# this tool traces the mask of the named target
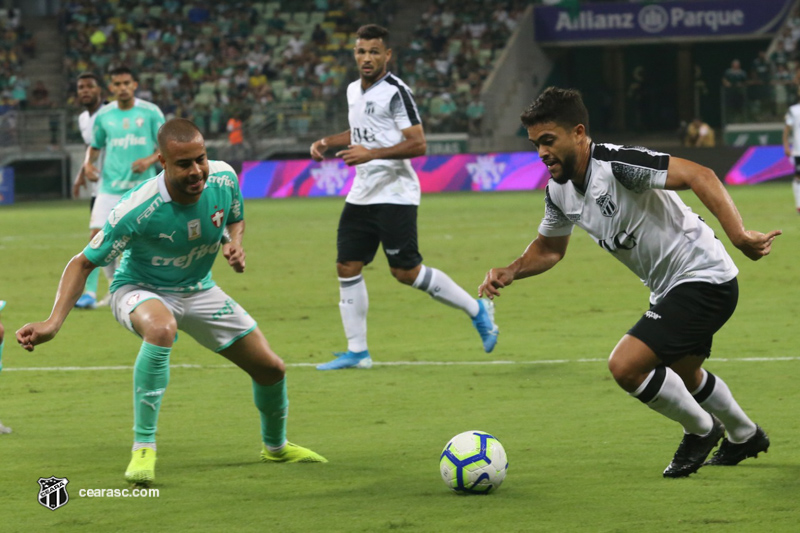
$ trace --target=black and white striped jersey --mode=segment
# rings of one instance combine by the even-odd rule
[[[795,104],[790,106],[785,116],[785,124],[791,127],[792,131],[791,140],[791,154],[794,158],[800,156],[800,104]]]
[[[565,236],[571,234],[574,225],[581,227],[602,247],[633,271],[651,291],[650,302],[656,304],[673,286],[690,281],[721,283],[734,279],[738,271],[733,261],[711,228],[681,200],[675,192],[664,189],[668,173],[669,155],[644,148],[604,144],[593,144],[583,193],[570,181],[562,185],[549,180],[545,200],[545,214],[538,231],[545,236]]]
[[[390,147],[404,141],[402,130],[421,123],[418,111],[411,91],[405,83],[391,73],[387,74],[364,92],[359,79],[348,85],[347,94],[351,144],[364,146],[369,149]],[[410,205],[420,205],[420,186],[418,178],[409,160],[376,159],[356,166],[356,176],[346,201],[357,205],[384,203]]]

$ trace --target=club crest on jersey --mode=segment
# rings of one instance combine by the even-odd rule
[[[142,117],[138,117],[135,119],[135,123],[137,127],[141,128],[144,124],[144,118]]]
[[[222,226],[222,224],[224,217],[224,209],[220,209],[210,216],[211,219],[214,225],[218,228]]]
[[[367,114],[374,114],[375,110],[375,103],[372,101],[367,101],[365,104],[365,108],[364,113]]]
[[[200,219],[194,219],[189,221],[187,225],[188,231],[188,240],[195,240],[201,236],[201,224]]]
[[[52,476],[49,478],[39,478],[38,482],[40,486],[40,490],[38,494],[38,500],[41,505],[53,511],[65,505],[69,500],[69,496],[67,492],[66,487],[69,482],[67,478],[59,478]]]
[[[129,118],[124,118],[122,122],[122,125],[123,129],[127,129],[126,130],[130,128],[130,122]]]
[[[617,212],[618,208],[614,202],[609,194],[604,194],[596,199],[596,203],[600,208],[602,215],[606,217],[611,217]]]

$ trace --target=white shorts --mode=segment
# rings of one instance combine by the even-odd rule
[[[102,229],[112,210],[121,199],[123,195],[117,195],[98,193],[95,199],[90,218],[90,229]]]
[[[200,344],[215,352],[220,352],[255,329],[257,325],[254,319],[237,303],[220,288],[216,286],[204,291],[185,293],[176,293],[158,292],[135,285],[123,285],[112,294],[111,309],[116,320],[128,330],[138,335],[131,322],[130,315],[142,302],[152,299],[160,300],[171,312],[176,320],[178,329],[187,333]]]

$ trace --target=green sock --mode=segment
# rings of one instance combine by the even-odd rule
[[[99,274],[99,268],[95,268],[89,275],[86,282],[85,286],[84,293],[90,293],[96,296],[97,295]]]
[[[169,357],[172,347],[162,347],[143,342],[135,363],[133,380],[134,390],[134,442],[155,442],[155,436],[158,416],[163,395],[169,381]]]
[[[2,371],[2,354],[4,345],[4,341],[3,341],[1,342],[0,343],[0,371]]]
[[[268,447],[278,448],[286,443],[286,423],[288,415],[288,399],[286,387],[286,378],[275,384],[266,386],[253,382],[253,391],[255,404],[260,412],[262,440]]]

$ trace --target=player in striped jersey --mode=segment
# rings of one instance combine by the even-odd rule
[[[713,335],[731,316],[738,300],[737,268],[709,226],[680,200],[675,190],[690,188],[719,221],[731,242],[753,261],[770,253],[773,240],[781,231],[765,233],[747,231],[733,202],[714,172],[693,162],[639,147],[595,144],[588,135],[588,113],[578,92],[550,87],[521,115],[530,139],[551,174],[545,197],[545,212],[538,235],[521,256],[507,267],[490,269],[479,291],[492,299],[515,280],[537,275],[549,270],[564,257],[574,224],[584,229],[603,248],[633,271],[651,291],[650,308],[619,342],[609,357],[609,368],[618,385],[652,409],[684,426],[684,439],[663,475],[667,477],[685,477],[698,470],[724,433],[728,434],[714,457],[704,464],[734,465],[769,448],[767,434],[744,413],[723,380],[700,367],[710,355]]]
[[[785,123],[783,134],[783,145],[786,156],[791,158],[794,169],[794,177],[792,185],[797,213],[800,214],[800,103],[796,103],[788,108],[784,121]]]
[[[46,321],[28,324],[17,330],[17,341],[28,350],[55,337],[79,295],[89,273],[98,266],[111,264],[119,255],[123,256],[112,286],[111,308],[118,323],[143,339],[134,367],[134,441],[131,460],[124,476],[134,484],[149,484],[155,477],[157,419],[169,378],[169,357],[179,329],[193,337],[200,344],[225,357],[251,375],[254,401],[261,416],[262,462],[327,462],[321,455],[286,441],[288,402],[284,363],[271,348],[252,317],[214,283],[210,270],[220,248],[229,265],[239,274],[245,270],[243,202],[236,174],[225,161],[208,161],[202,133],[186,119],[171,119],[158,131],[159,157],[165,171],[135,187],[114,207],[105,225],[85,249],[70,261],[62,276],[51,315]],[[226,227],[231,237],[223,239]]]
[[[424,155],[426,148],[425,135],[412,93],[405,83],[386,69],[393,53],[388,46],[388,30],[376,25],[359,27],[354,52],[361,78],[351,83],[347,90],[350,130],[320,139],[311,145],[310,152],[313,159],[321,162],[328,147],[347,146],[336,154],[348,165],[356,167],[356,176],[340,218],[337,241],[337,270],[340,286],[340,310],[348,347],[346,352],[335,353],[336,359],[316,367],[321,370],[352,368],[370,368],[372,363],[367,344],[367,323],[368,295],[361,269],[373,260],[378,248],[382,244],[392,275],[400,282],[426,292],[436,300],[463,311],[470,317],[482,340],[484,351],[491,352],[495,346],[499,330],[494,321],[494,310],[491,301],[474,299],[442,271],[423,264],[417,242],[417,212],[420,201],[420,184],[408,158]]]

